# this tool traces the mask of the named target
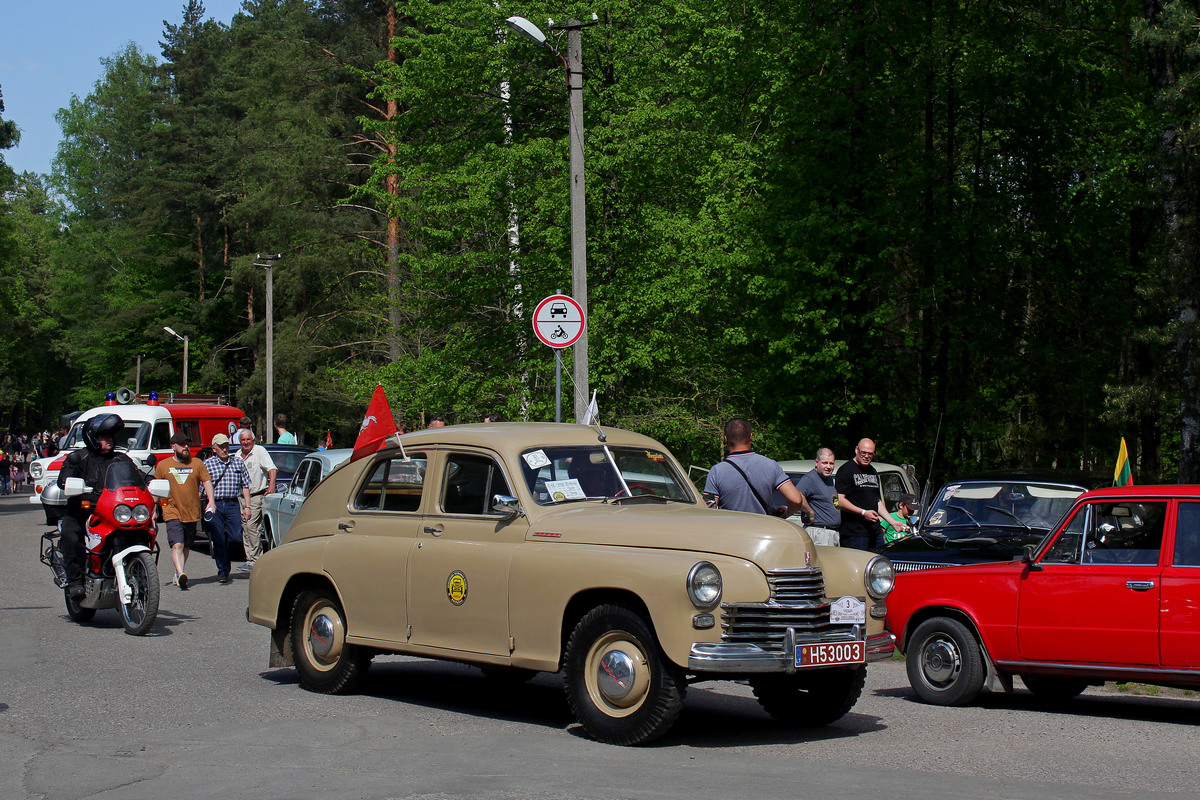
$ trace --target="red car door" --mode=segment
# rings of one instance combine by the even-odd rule
[[[1021,585],[1018,615],[1018,647],[1022,660],[1077,664],[1081,663],[1159,666],[1160,557],[1168,503],[1164,501],[1104,501],[1085,504],[1058,536],[1040,562],[1042,569],[1028,571]]]
[[[1200,502],[1179,502],[1176,507],[1172,555],[1162,574],[1161,650],[1163,667],[1200,668]]]

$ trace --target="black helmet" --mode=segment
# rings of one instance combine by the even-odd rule
[[[83,437],[86,447],[90,452],[98,454],[102,451],[97,436],[104,434],[113,437],[115,445],[116,432],[123,428],[123,421],[115,414],[109,413],[95,416],[85,423],[83,429]]]

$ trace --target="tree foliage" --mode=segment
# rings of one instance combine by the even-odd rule
[[[604,421],[657,435],[689,462],[716,458],[723,421],[736,414],[755,420],[760,448],[777,457],[807,456],[826,444],[843,456],[860,436],[872,435],[886,460],[916,462],[940,475],[998,465],[1104,467],[1127,436],[1149,480],[1174,472],[1172,446],[1200,416],[1194,352],[1194,150],[1195,14],[1187,4],[976,2],[801,4],[612,0],[601,8],[434,0],[248,0],[228,27],[206,19],[201,1],[187,0],[178,22],[164,23],[161,60],[130,47],[106,60],[93,92],[60,112],[64,134],[52,181],[66,205],[58,207],[31,181],[4,206],[0,262],[13,269],[13,228],[36,265],[23,273],[20,349],[46,348],[69,395],[60,402],[43,379],[0,390],[0,409],[26,393],[46,419],[131,380],[140,353],[143,387],[177,387],[182,355],[164,324],[191,337],[191,388],[220,392],[262,418],[266,386],[263,254],[281,254],[274,268],[274,401],[311,440],[329,430],[345,445],[376,381],[412,426],[436,412],[467,423],[494,409],[513,419],[553,419],[554,356],[532,338],[529,314],[542,297],[570,286],[567,88],[561,60],[506,30],[504,17],[558,18],[548,43],[565,50],[564,22],[583,20],[591,377]]]

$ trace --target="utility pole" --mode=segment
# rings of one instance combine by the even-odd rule
[[[264,441],[269,444],[274,441],[273,410],[273,379],[274,375],[273,362],[273,266],[275,261],[281,258],[281,254],[258,254],[255,264],[265,268],[265,369],[266,385]]]

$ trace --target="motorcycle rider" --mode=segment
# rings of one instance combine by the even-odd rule
[[[65,488],[66,478],[79,477],[98,494],[104,486],[108,468],[117,461],[133,462],[127,455],[114,449],[114,436],[125,426],[120,417],[112,413],[95,416],[86,422],[82,432],[85,448],[74,450],[65,459],[57,480],[60,489]],[[83,582],[83,538],[91,511],[82,507],[82,496],[67,497],[66,511],[60,523],[61,534],[60,545],[66,575],[68,596],[76,600],[86,594]]]

